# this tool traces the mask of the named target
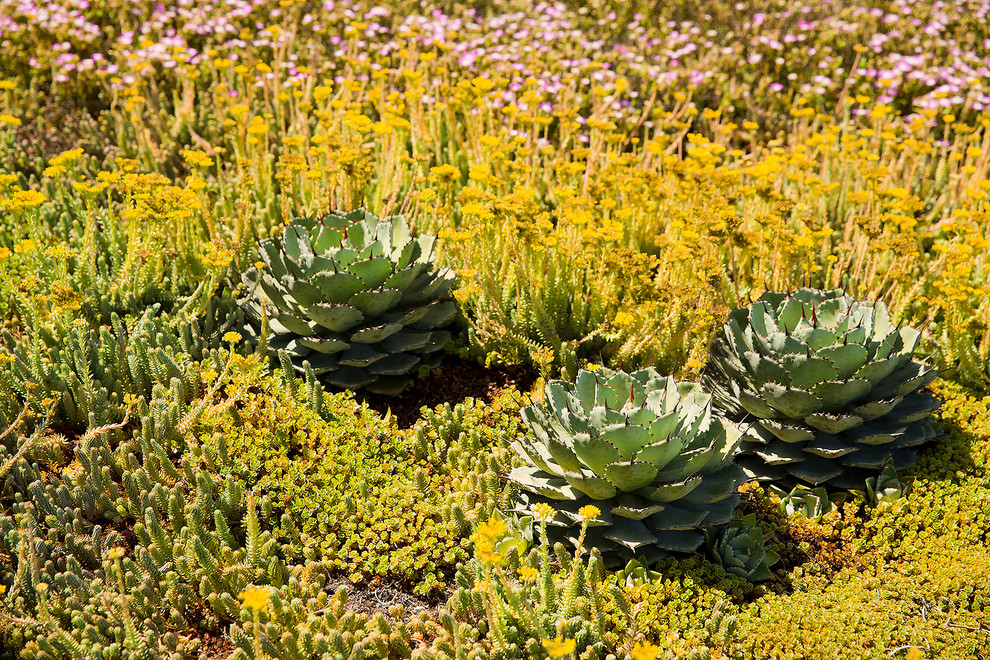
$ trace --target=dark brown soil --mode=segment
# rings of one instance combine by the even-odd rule
[[[521,391],[528,391],[537,378],[533,371],[517,367],[486,368],[476,362],[448,356],[439,368],[434,369],[427,378],[418,381],[403,393],[396,396],[366,395],[365,400],[371,408],[383,416],[390,410],[400,428],[410,428],[420,417],[420,409],[425,406],[431,408],[447,402],[452,406],[469,397],[489,402],[501,391],[510,386],[514,386]]]
[[[346,608],[357,613],[372,616],[380,612],[391,618],[390,609],[398,604],[404,608],[403,619],[407,619],[425,610],[435,611],[444,605],[451,595],[453,591],[439,591],[429,597],[420,597],[413,594],[398,584],[391,584],[378,579],[356,583],[350,581],[346,576],[331,576],[324,588],[328,593],[333,594],[341,587],[346,588],[347,594]]]
[[[199,637],[201,644],[200,653],[211,660],[224,660],[230,656],[234,649],[229,637],[225,635],[217,635],[209,633],[202,633]]]

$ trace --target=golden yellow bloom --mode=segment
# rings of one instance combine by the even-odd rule
[[[480,538],[497,539],[505,535],[507,531],[507,524],[502,520],[498,520],[491,516],[488,522],[479,524],[476,533]]]
[[[107,557],[113,560],[120,559],[124,557],[125,553],[124,549],[120,547],[114,547],[107,552]]]
[[[250,588],[241,592],[238,596],[244,606],[249,609],[256,612],[267,611],[269,603],[269,593],[263,589],[257,588]]]
[[[600,509],[593,505],[585,505],[580,508],[578,512],[579,516],[585,520],[589,520],[596,519],[601,513]]]
[[[54,166],[63,166],[74,162],[83,155],[83,149],[80,148],[73,149],[64,151],[49,160],[49,165]]]
[[[542,643],[547,650],[548,654],[553,658],[559,658],[571,655],[574,651],[576,647],[576,641],[573,639],[564,639],[559,635],[552,640],[546,639],[542,639]]]
[[[532,507],[532,512],[534,516],[538,521],[545,522],[552,520],[556,515],[556,511],[549,505],[545,503],[538,503]]]
[[[230,331],[223,335],[223,340],[228,343],[235,345],[243,338],[238,332],[234,331]]]
[[[196,167],[211,167],[215,162],[205,152],[198,150],[182,150],[182,158],[188,163]]]
[[[15,88],[15,82],[8,80],[0,80],[0,90],[10,90]]]
[[[539,576],[539,572],[533,567],[524,565],[518,570],[518,574],[521,580],[525,582],[535,582]]]
[[[632,660],[656,660],[660,649],[658,646],[647,641],[641,641],[634,646],[631,652]]]
[[[20,119],[9,114],[0,114],[0,124],[3,124],[11,126],[20,126],[22,122]]]

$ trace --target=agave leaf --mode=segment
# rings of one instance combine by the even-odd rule
[[[819,457],[829,459],[834,459],[851,453],[857,451],[857,447],[851,446],[843,442],[838,438],[833,435],[820,435],[804,447],[804,451]]]
[[[653,502],[670,502],[678,500],[685,497],[698,487],[702,485],[703,479],[697,475],[693,475],[685,480],[677,482],[666,483],[660,484],[650,488],[645,487],[649,484],[644,484],[644,491],[643,495]]]
[[[773,359],[754,352],[747,352],[743,354],[743,359],[745,364],[749,370],[756,385],[761,386],[767,382],[787,382],[788,375],[786,370]]]
[[[883,445],[869,446],[859,446],[856,451],[847,456],[842,459],[842,464],[846,466],[876,470],[880,469],[891,460],[895,453],[895,448],[887,443]]]
[[[316,236],[313,242],[313,249],[316,254],[326,254],[334,249],[341,247],[344,237],[344,232],[342,229],[324,224],[324,225],[318,228]]]
[[[659,470],[664,469],[678,454],[683,446],[683,442],[680,438],[672,437],[644,446],[635,456],[636,462],[644,462],[652,464]]]
[[[316,330],[315,326],[300,318],[289,314],[279,312],[273,318],[288,330],[295,334],[304,336],[314,334]]]
[[[824,409],[832,412],[840,410],[849,404],[858,400],[871,392],[871,382],[855,378],[847,381],[826,381],[819,384],[814,390],[824,403]]]
[[[581,493],[595,500],[606,500],[610,498],[615,497],[618,493],[617,487],[604,478],[578,473],[565,472],[564,477],[570,486]]]
[[[313,304],[308,307],[308,313],[311,319],[322,327],[336,333],[341,333],[349,331],[364,320],[364,315],[357,309],[348,305]]]
[[[896,397],[890,399],[866,402],[854,408],[852,412],[866,421],[871,421],[881,417],[889,412],[904,399],[901,397]]]
[[[353,367],[343,367],[332,371],[327,372],[323,377],[331,384],[341,388],[354,390],[368,385],[372,383],[376,380],[376,376],[367,372],[367,370]]]
[[[639,463],[631,461],[616,462],[606,465],[602,473],[607,480],[623,492],[634,492],[652,483],[658,472],[657,468],[648,463]]]
[[[351,298],[348,304],[359,309],[365,315],[365,319],[369,321],[375,319],[385,312],[393,308],[402,299],[402,293],[396,289],[381,289],[379,290],[364,290],[357,293]]]
[[[782,441],[789,443],[794,443],[805,442],[814,438],[814,433],[802,425],[796,425],[774,420],[761,420],[757,423]]]
[[[456,303],[452,301],[443,301],[431,307],[424,316],[417,321],[409,324],[409,326],[415,329],[432,329],[444,325],[453,319],[457,311]]]
[[[778,324],[781,330],[785,333],[791,333],[795,331],[802,319],[804,319],[806,308],[810,317],[811,306],[806,304],[797,298],[791,297],[786,300],[780,309],[778,315]]]
[[[294,280],[289,285],[289,290],[293,298],[302,306],[308,308],[315,303],[328,302],[324,293],[319,287],[302,280]]]
[[[668,438],[678,422],[678,412],[675,410],[663,415],[659,416],[650,424],[649,429],[650,434],[654,443]]]
[[[859,444],[872,445],[880,445],[890,443],[894,441],[905,432],[906,427],[895,427],[888,425],[867,424],[846,432],[843,437],[848,441]]]
[[[885,416],[883,421],[898,424],[909,424],[928,417],[940,407],[941,401],[929,392],[915,392],[904,397],[904,399]]]
[[[423,271],[423,265],[419,264],[413,264],[395,272],[387,278],[382,287],[396,289],[402,291],[408,291],[414,281]]]
[[[543,496],[555,500],[566,500],[575,499],[578,495],[565,479],[553,476],[530,467],[518,467],[511,470],[508,476],[509,480]]]
[[[329,338],[305,337],[299,336],[296,341],[300,344],[320,353],[327,354],[337,353],[348,348],[349,344],[338,339]]]
[[[837,328],[841,319],[845,318],[848,307],[848,302],[842,297],[826,299],[815,306],[814,312],[818,327],[833,330]]]
[[[367,369],[374,374],[388,376],[393,376],[409,374],[420,364],[421,360],[417,355],[405,353],[407,354],[395,354],[389,355],[383,359],[375,362]]]
[[[778,411],[769,406],[765,400],[755,393],[745,389],[739,392],[738,396],[739,404],[750,414],[761,419],[770,419],[782,416]]]
[[[387,257],[381,256],[377,256],[364,259],[356,260],[347,267],[348,272],[355,275],[361,279],[369,289],[380,287],[393,272],[394,265]]]
[[[382,340],[381,347],[386,351],[392,353],[400,353],[422,348],[431,342],[431,333],[427,332],[418,332],[407,330],[403,330]]]
[[[838,370],[830,361],[820,357],[800,355],[796,356],[789,356],[782,360],[787,372],[790,384],[794,387],[809,390],[819,383],[837,378]],[[780,379],[775,382],[788,382]]]
[[[742,469],[739,465],[731,463],[713,472],[706,473],[700,481],[701,483],[682,497],[681,504],[686,505],[702,505],[720,502],[728,498],[735,500],[734,494],[737,488],[746,480]]]
[[[902,364],[895,358],[888,358],[886,359],[877,359],[867,362],[856,372],[855,377],[861,379],[866,380],[873,384],[878,384],[889,375],[893,370]]]
[[[577,434],[573,437],[574,451],[583,463],[596,474],[603,474],[606,466],[613,462],[622,460],[622,456],[616,448],[600,437],[594,434],[587,436]]]
[[[363,328],[350,336],[350,342],[374,344],[380,342],[389,337],[397,333],[403,329],[402,325],[398,323],[387,323],[381,325]]]
[[[865,363],[868,357],[868,351],[860,344],[845,344],[828,347],[818,350],[818,356],[831,361],[835,366],[838,372],[838,379],[844,379],[852,377]]]
[[[615,517],[613,521],[613,525],[604,532],[604,537],[634,552],[642,547],[652,545],[657,542],[657,538],[642,522],[622,517]]]
[[[842,467],[835,461],[823,459],[809,454],[806,459],[798,463],[794,463],[787,466],[789,473],[795,477],[813,485],[824,483],[842,474]]]
[[[823,348],[836,344],[838,340],[837,336],[833,331],[823,328],[809,328],[804,334],[803,339],[812,351],[816,351]]]
[[[780,465],[798,463],[807,459],[807,455],[803,452],[802,445],[793,443],[786,443],[780,440],[776,440],[765,446],[757,446],[751,449],[751,453],[756,454],[766,462],[771,465]]]
[[[679,503],[666,503],[663,516],[651,518],[646,524],[650,527],[656,529],[657,536],[661,537],[672,531],[680,531],[695,530],[707,516],[707,509],[688,506],[684,506]]]
[[[661,504],[644,502],[639,498],[627,495],[619,497],[619,503],[611,509],[611,514],[632,520],[643,520],[662,512],[666,507]]]
[[[611,445],[615,447],[624,460],[631,460],[635,453],[650,442],[653,438],[649,430],[641,426],[621,424],[605,426],[600,432],[602,437]]]
[[[863,424],[864,419],[856,415],[850,414],[817,413],[804,418],[805,423],[825,433],[832,434],[840,433],[859,426]]]
[[[823,409],[823,400],[811,392],[786,387],[777,383],[765,383],[760,390],[769,406],[793,419],[799,419]]]
[[[365,289],[365,285],[358,277],[346,272],[330,272],[325,271],[314,274],[309,281],[321,290],[322,294],[321,300],[338,304],[348,302],[353,295]]]
[[[342,366],[359,367],[367,367],[384,358],[389,354],[379,351],[367,344],[354,344],[339,356],[339,362]]]

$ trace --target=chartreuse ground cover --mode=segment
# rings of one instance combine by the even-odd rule
[[[990,6],[985,2],[646,2],[321,2],[270,0],[163,3],[0,0],[0,657],[33,659],[668,658],[982,658],[990,647]]]

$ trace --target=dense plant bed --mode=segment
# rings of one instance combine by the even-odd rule
[[[990,472],[990,35],[982,3],[623,2],[355,2],[151,3],[0,0],[0,658],[59,659],[658,658],[974,658],[990,647]]]

